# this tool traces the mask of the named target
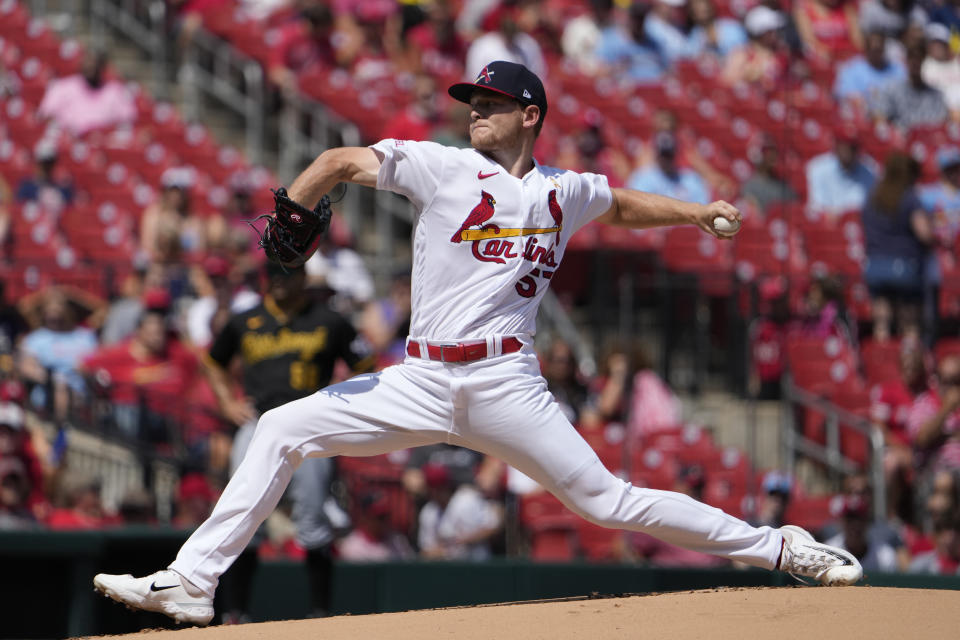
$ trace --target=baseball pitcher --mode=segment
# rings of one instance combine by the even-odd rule
[[[310,209],[341,181],[394,191],[410,199],[417,212],[413,239],[412,314],[405,361],[375,374],[361,375],[263,414],[247,454],[207,521],[188,539],[169,568],[142,578],[100,574],[93,579],[98,591],[132,607],[164,613],[178,620],[203,625],[212,617],[212,599],[220,577],[274,507],[298,465],[307,457],[366,456],[443,441],[498,457],[537,481],[577,514],[599,525],[643,532],[679,546],[760,567],[811,577],[824,584],[854,584],[863,571],[851,553],[818,543],[800,527],[756,527],[679,493],[633,487],[610,473],[561,412],[542,378],[533,346],[537,309],[572,235],[591,220],[631,229],[690,224],[719,237],[714,221],[718,216],[738,227],[741,213],[729,203],[694,204],[626,189],[611,189],[605,176],[546,167],[534,161],[532,149],[549,107],[541,80],[522,65],[500,61],[488,63],[473,83],[454,84],[448,94],[471,106],[470,149],[449,148],[433,143],[387,139],[365,148],[338,148],[325,151],[294,181],[263,239],[269,254],[295,265],[315,247],[316,217]]]

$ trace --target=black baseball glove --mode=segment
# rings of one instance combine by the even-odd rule
[[[260,235],[259,245],[264,248],[267,258],[288,268],[297,267],[305,263],[316,251],[322,235],[328,230],[332,214],[330,198],[325,194],[312,211],[289,198],[285,188],[281,187],[273,191],[275,208],[272,214],[265,214],[256,219],[266,218],[267,223]]]

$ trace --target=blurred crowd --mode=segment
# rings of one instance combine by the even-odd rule
[[[269,46],[259,52],[278,100],[323,85],[334,93],[364,95],[380,86],[405,93],[385,119],[356,112],[366,138],[395,137],[467,146],[470,110],[444,97],[447,81],[475,77],[487,61],[501,59],[524,63],[554,87],[584,76],[600,101],[605,81],[637,91],[669,86],[684,69],[705,65],[721,91],[822,90],[836,108],[815,125],[813,151],[800,159],[769,131],[750,136],[739,163],[722,162],[685,115],[663,105],[632,115],[639,132],[627,131],[590,97],[556,93],[558,108],[538,142],[537,158],[550,164],[609,175],[611,183],[702,203],[721,196],[742,204],[749,221],[774,221],[772,211],[793,204],[798,217],[839,233],[851,219],[861,231],[869,313],[851,318],[848,283],[833,277],[812,278],[799,292],[781,277],[758,281],[759,315],[750,329],[750,392],[763,399],[780,397],[790,343],[805,339],[836,340],[857,356],[870,396],[869,418],[886,434],[887,518],[873,521],[872,488],[866,476],[852,476],[818,524],[822,534],[861,557],[866,569],[954,574],[960,562],[960,358],[933,347],[957,328],[943,325],[942,293],[955,273],[960,222],[960,148],[941,135],[960,119],[960,4],[954,1],[813,0],[730,3],[711,0],[395,2],[391,0],[182,0],[170,3],[180,44],[187,47],[195,29],[225,30],[224,24],[254,24]],[[0,170],[0,266],[73,267],[77,255],[117,255],[115,285],[103,296],[75,286],[38,286],[24,296],[22,281],[0,277],[0,528],[78,529],[161,522],[190,529],[205,518],[231,471],[238,433],[261,411],[256,385],[243,377],[259,361],[245,341],[222,347],[237,325],[255,332],[266,317],[283,326],[305,308],[334,312],[361,344],[330,357],[330,369],[291,368],[290,385],[301,392],[350,376],[366,353],[373,371],[402,359],[410,309],[409,275],[398,271],[381,296],[344,226],[335,226],[302,274],[270,273],[247,222],[261,212],[270,173],[247,165],[220,170],[221,153],[209,151],[209,166],[195,166],[152,144],[166,131],[157,110],[145,115],[139,90],[120,81],[103,52],[87,51],[72,74],[31,75],[30,57],[0,35]],[[373,467],[345,460],[324,486],[332,500],[322,548],[346,560],[473,559],[536,547],[536,527],[513,529],[540,492],[535,483],[495,460],[445,444],[379,458]],[[608,465],[637,481],[630,467],[651,442],[685,427],[681,402],[637,345],[610,345],[597,376],[583,376],[571,345],[559,339],[541,347],[542,375],[567,415]],[[162,518],[153,493],[138,488],[105,505],[99,480],[68,469],[70,426],[81,425],[136,449],[144,460],[172,460],[180,475],[171,512]],[[737,475],[737,511],[761,524],[780,525],[801,489],[791,477],[770,471],[751,493]],[[664,565],[714,566],[716,559],[667,548],[641,534],[608,534],[599,557]],[[257,550],[263,556],[313,557],[298,535],[292,499],[272,518]],[[728,469],[683,463],[657,485],[704,499]],[[149,136],[137,180],[110,162],[91,177],[83,153],[135,149],[138,136]],[[865,364],[868,345],[894,353],[900,368],[877,377]],[[122,188],[130,192],[131,217],[114,219],[101,205]],[[25,102],[38,104],[36,128],[18,127]],[[97,234],[84,234],[92,222],[69,214],[80,210],[99,218]],[[879,148],[865,130],[889,135]]]

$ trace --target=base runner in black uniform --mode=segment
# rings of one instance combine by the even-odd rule
[[[214,340],[206,360],[206,368],[222,411],[238,428],[231,453],[231,476],[241,461],[252,438],[259,416],[269,410],[313,393],[330,384],[336,362],[340,358],[356,373],[369,371],[374,361],[363,341],[346,319],[320,302],[313,300],[305,288],[305,272],[303,267],[287,269],[269,261],[266,266],[267,290],[262,303],[245,312],[232,316]],[[333,458],[310,458],[298,468],[289,487],[293,505],[292,517],[297,528],[297,540],[307,551],[307,564],[310,577],[312,615],[324,616],[329,606],[330,551],[335,529],[327,503],[334,467]],[[256,537],[225,577],[223,600],[225,622],[244,621],[256,558]],[[234,395],[229,372],[237,358],[242,365],[242,385],[245,397],[239,398]]]

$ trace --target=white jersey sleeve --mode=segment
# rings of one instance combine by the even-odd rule
[[[606,176],[592,173],[582,173],[578,174],[570,172],[573,178],[570,182],[571,191],[566,200],[569,212],[568,217],[571,234],[608,211],[613,203],[613,195]]]
[[[393,139],[385,139],[369,147],[383,156],[377,179],[377,188],[391,191],[406,196],[420,212],[433,198],[439,186],[445,147],[435,143]]]

